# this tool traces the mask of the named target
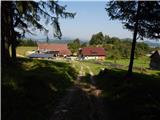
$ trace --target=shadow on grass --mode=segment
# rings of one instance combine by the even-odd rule
[[[53,110],[55,105],[60,98],[62,97],[68,87],[69,88],[72,84],[72,79],[73,81],[75,77],[76,79],[77,74],[75,71],[69,64],[56,62],[25,59],[19,59],[19,63],[16,64],[11,66],[2,66],[2,119],[5,120],[45,120],[49,117]],[[27,65],[32,65],[28,68],[22,64],[23,63],[27,63]]]
[[[102,71],[95,77],[96,81],[98,87],[103,90],[103,96],[105,107],[108,113],[109,117],[110,120],[116,120],[120,119],[127,120],[151,120],[155,119],[156,120],[160,118],[160,95],[159,97],[160,89],[160,76],[147,75],[145,74],[134,73],[132,78],[129,78],[125,77],[127,71],[118,69],[114,69],[110,70],[104,69],[106,70]]]

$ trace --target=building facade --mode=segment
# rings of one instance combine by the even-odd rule
[[[104,60],[106,56],[106,53],[104,48],[100,47],[83,47],[85,48],[81,48],[79,51],[79,58],[85,60],[94,60],[92,59],[97,60]]]
[[[154,52],[150,57],[151,58],[150,63],[150,68],[153,69],[160,70],[160,50],[158,50]]]

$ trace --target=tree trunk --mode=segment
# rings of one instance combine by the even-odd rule
[[[1,45],[1,56],[2,60],[1,58],[2,62],[1,60],[2,65],[7,64],[11,63],[10,62],[10,58],[9,49],[9,43],[4,41],[7,39],[5,38],[2,31]],[[3,27],[2,26],[2,28],[3,28]]]
[[[13,14],[12,13],[10,14],[11,18],[11,34],[12,40],[11,44],[13,44],[11,46],[12,58],[13,61],[16,61],[16,37],[14,29],[13,20]]]
[[[10,56],[9,49],[11,42],[11,36],[10,34],[11,30],[10,32],[11,28],[10,30],[11,20],[10,16],[11,8],[11,2],[2,1],[1,4],[2,2],[1,6],[2,4],[2,9],[1,14],[2,12],[1,16],[2,15],[1,19],[2,17],[2,38],[1,42],[2,48],[1,47],[2,59],[2,65],[5,64],[9,64],[10,62]]]
[[[16,61],[16,38],[13,36],[11,48],[12,56],[12,60],[15,61]],[[13,32],[14,32],[14,31],[13,30]]]
[[[132,76],[132,72],[134,59],[134,56],[136,44],[137,35],[138,29],[138,24],[139,18],[140,8],[141,10],[140,5],[140,1],[138,1],[138,6],[137,10],[136,19],[134,26],[134,31],[132,45],[131,51],[130,60],[128,71],[127,76]]]
[[[2,1],[2,65],[3,63],[5,64],[9,64],[7,63],[11,62],[10,54],[10,50],[9,49],[11,44],[12,61],[13,59],[13,61],[16,60],[16,37],[14,33],[13,18],[13,10],[14,12],[12,5],[13,7],[12,3],[13,5],[12,1]]]

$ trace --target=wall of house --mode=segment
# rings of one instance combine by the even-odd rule
[[[77,60],[78,58],[79,57],[75,57],[73,56],[69,58],[72,60]]]
[[[97,59],[101,60],[105,60],[105,56],[99,56],[99,58]]]
[[[157,54],[156,54],[151,58],[150,65],[151,70],[152,69],[156,69],[160,70],[160,56]]]
[[[85,56],[84,59],[87,60],[94,60],[92,59],[97,60],[104,60],[105,58],[105,56]]]

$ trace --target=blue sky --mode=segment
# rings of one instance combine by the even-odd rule
[[[74,19],[66,18],[68,19],[62,19],[62,17],[59,21],[63,36],[62,38],[68,38],[73,39],[78,38],[81,40],[90,40],[91,36],[96,33],[101,32],[110,36],[115,36],[121,38],[125,38],[132,37],[132,32],[129,31],[125,29],[123,29],[123,27],[120,21],[111,21],[108,16],[106,10],[105,12],[105,7],[107,2],[101,1],[100,2],[94,1],[90,2],[80,1],[71,1],[64,0],[59,2],[59,4],[63,5],[67,5],[67,6],[66,10],[70,12],[76,12],[76,15]],[[37,31],[36,36],[27,35],[27,37],[29,37],[37,39],[45,39],[46,37],[44,34]],[[51,25],[47,25],[47,27],[49,30],[49,38],[52,39],[53,39],[53,28]]]
[[[61,4],[65,5],[66,3],[68,11],[72,11],[77,13],[74,19],[61,19],[60,22],[62,30],[64,36],[74,38],[78,38],[86,40],[88,40],[91,38],[92,34],[94,34],[98,32],[102,32],[111,36],[116,36],[121,38],[132,37],[132,33],[127,30],[123,29],[122,25],[120,21],[111,21],[108,16],[106,11],[105,10],[106,2],[61,2]]]
[[[123,28],[122,22],[117,20],[112,21],[108,16],[106,10],[105,12],[106,3],[108,2],[100,1],[96,1],[88,2],[81,0],[83,1],[78,1],[64,0],[59,2],[60,5],[67,5],[67,6],[66,10],[69,12],[76,12],[76,15],[74,19],[66,18],[68,19],[60,19],[59,21],[63,36],[62,38],[67,39],[73,39],[78,38],[81,40],[89,41],[92,35],[99,32],[103,32],[103,33],[112,37],[115,36],[115,37],[124,38],[132,38],[132,35],[133,33]],[[37,39],[46,39],[46,36],[42,33],[37,32],[37,36],[27,36]],[[46,26],[49,30],[49,38],[52,39],[57,39],[53,37],[53,27],[50,25]]]

